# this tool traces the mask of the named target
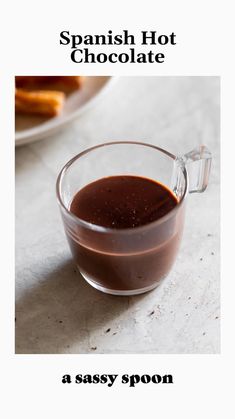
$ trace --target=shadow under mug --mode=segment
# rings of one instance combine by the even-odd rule
[[[103,292],[116,295],[133,295],[150,291],[160,284],[170,271],[176,258],[182,236],[184,221],[186,200],[188,193],[205,191],[208,182],[211,164],[211,154],[205,146],[200,146],[192,151],[180,157],[175,156],[167,151],[153,145],[137,142],[119,141],[98,145],[86,150],[71,159],[62,169],[57,180],[57,197],[68,241],[75,261],[81,274],[90,285]],[[134,228],[120,229],[107,228],[89,223],[79,218],[70,212],[71,201],[77,192],[87,184],[107,176],[116,176],[119,175],[127,175],[140,176],[160,182],[172,191],[177,198],[178,203],[172,210],[161,218],[148,224]]]

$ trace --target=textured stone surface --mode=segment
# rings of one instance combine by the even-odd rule
[[[220,349],[219,276],[219,79],[214,77],[189,77],[141,78],[121,78],[96,106],[83,115],[66,129],[54,136],[16,150],[16,353],[218,353]],[[173,270],[160,287],[145,295],[133,297],[116,297],[103,294],[89,286],[75,270],[64,234],[55,196],[55,183],[57,175],[63,164],[74,155],[88,147],[105,141],[103,140],[131,139],[148,141],[167,149],[176,154],[183,154],[202,142],[208,145],[213,154],[213,164],[210,185],[205,193],[190,195],[188,199],[185,230],[181,249]]]

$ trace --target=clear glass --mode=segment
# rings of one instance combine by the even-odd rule
[[[101,291],[116,295],[134,295],[149,291],[159,285],[168,274],[174,263],[179,247],[183,230],[186,199],[188,192],[202,192],[206,187],[208,182],[211,162],[211,154],[204,145],[183,156],[177,157],[170,153],[153,145],[134,142],[122,141],[102,144],[87,150],[74,157],[64,167],[57,178],[57,196],[67,238],[75,261],[82,275],[89,284]],[[78,191],[89,183],[104,177],[117,175],[134,175],[152,179],[163,184],[173,192],[178,199],[178,203],[171,211],[161,218],[148,224],[130,229],[121,229],[107,228],[89,223],[77,217],[70,212],[70,205],[73,198]]]

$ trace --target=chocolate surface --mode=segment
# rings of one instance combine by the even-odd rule
[[[160,218],[173,209],[178,203],[177,199],[169,189],[157,182],[147,178],[134,176],[125,175],[123,176],[113,176],[100,179],[87,185],[76,194],[73,199],[69,210],[84,221],[101,226],[118,229],[133,228],[147,224]]]

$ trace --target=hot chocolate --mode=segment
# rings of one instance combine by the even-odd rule
[[[70,245],[75,259],[82,274],[87,278],[91,278],[99,287],[114,290],[134,290],[148,287],[160,280],[169,272],[176,255],[181,234],[182,226],[176,225],[177,221],[175,217],[169,217],[169,220],[158,225],[157,233],[153,223],[164,218],[179,204],[176,196],[166,187],[160,183],[144,177],[124,175],[103,178],[88,184],[76,193],[71,202],[69,210],[80,219],[92,225],[101,227],[106,231],[106,236],[102,237],[102,229],[97,233],[93,228],[83,234],[82,226],[77,237],[74,231],[72,235],[67,232]],[[177,222],[181,223],[181,216]]]

